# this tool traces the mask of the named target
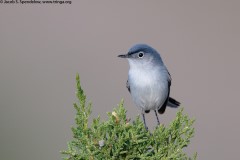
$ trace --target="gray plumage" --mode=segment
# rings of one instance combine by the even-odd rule
[[[158,124],[160,124],[158,119],[157,112],[161,114],[165,113],[166,106],[177,108],[180,104],[179,102],[169,96],[170,92],[171,81],[171,77],[165,65],[164,64],[160,55],[156,50],[148,45],[144,44],[137,44],[132,47],[128,52],[129,53],[122,55],[117,56],[128,60],[130,67],[128,75],[128,78],[126,86],[128,90],[131,94],[133,100],[136,105],[142,112],[144,123],[146,128],[144,113],[148,113],[152,110],[154,110],[157,118]]]

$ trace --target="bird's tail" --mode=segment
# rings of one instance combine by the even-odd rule
[[[168,101],[167,106],[174,108],[178,108],[176,107],[180,106],[181,103],[174,99],[170,97],[169,97]]]

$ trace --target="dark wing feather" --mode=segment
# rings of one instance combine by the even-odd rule
[[[127,88],[130,93],[131,93],[130,86],[128,82],[128,81],[127,79],[126,86]]]
[[[170,91],[171,81],[171,77],[168,71],[169,76],[168,85],[168,94],[166,99],[163,105],[158,109],[158,113],[161,114],[163,114],[165,111],[169,98]]]

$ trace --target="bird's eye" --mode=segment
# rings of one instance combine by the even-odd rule
[[[138,55],[139,58],[141,58],[145,55],[144,54],[143,52],[139,52]]]

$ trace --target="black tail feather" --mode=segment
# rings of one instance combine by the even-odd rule
[[[181,103],[176,100],[173,98],[169,97],[168,102],[168,106],[174,108],[178,108],[176,107],[180,106]]]

